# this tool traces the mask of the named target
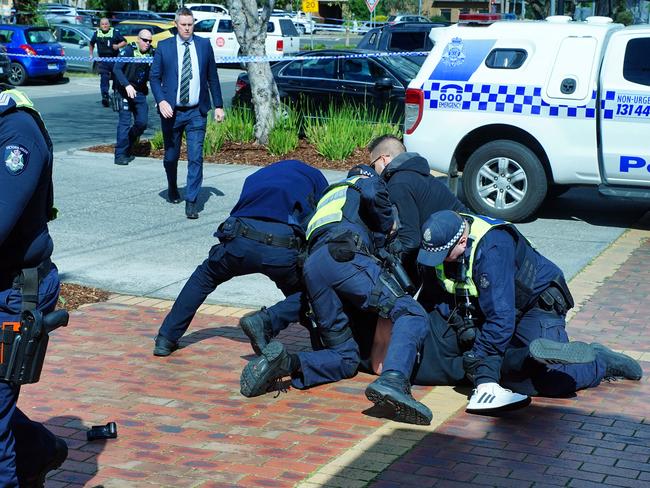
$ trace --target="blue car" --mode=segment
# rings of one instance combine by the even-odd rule
[[[45,78],[55,81],[61,80],[66,69],[66,63],[64,59],[58,59],[35,57],[39,55],[45,55],[64,56],[64,49],[56,40],[48,27],[4,24],[0,26],[0,45],[5,47],[11,62],[9,70],[9,82],[14,85],[22,85],[30,78]],[[24,56],[16,56],[17,53]]]

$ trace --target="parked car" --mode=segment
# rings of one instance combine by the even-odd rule
[[[425,16],[410,14],[399,14],[397,15],[392,15],[388,17],[387,22],[389,24],[394,24],[402,22],[415,22],[428,23],[432,21]]]
[[[65,23],[70,24],[81,24],[93,26],[92,16],[80,12],[74,7],[62,4],[50,3],[52,4],[43,4],[39,5],[38,10],[49,24],[61,24]]]
[[[228,15],[229,13],[228,9],[223,5],[219,4],[203,3],[185,3],[184,6],[192,10],[195,22],[206,19],[213,18],[218,15]]]
[[[52,26],[55,39],[61,44],[67,56],[78,58],[89,57],[89,42],[96,30],[91,27],[66,24],[60,24]],[[89,60],[75,59],[67,59],[67,71],[95,72],[95,63]]]
[[[290,16],[300,35],[310,34],[315,33],[315,22],[312,17],[311,13],[306,13],[302,11],[298,11],[291,15]]]
[[[271,68],[282,102],[302,106],[306,104],[312,114],[325,109],[332,103],[338,104],[345,101],[372,108],[379,111],[387,108],[392,112],[394,121],[403,118],[405,91],[411,79],[417,75],[419,66],[402,58],[392,57],[345,58],[340,56],[351,55],[370,54],[364,50],[350,49],[348,50],[334,50],[312,51],[300,53],[305,59],[277,62]],[[247,74],[243,73],[237,78],[235,95],[232,100],[233,105],[252,105],[250,81]],[[327,59],[316,59],[325,55]]]
[[[240,46],[234,33],[231,16],[226,15],[220,15],[213,17],[195,22],[194,33],[199,36],[209,38],[216,58],[230,56],[236,56],[240,54]],[[299,35],[291,19],[282,17],[271,17],[268,21],[266,43],[266,54],[270,56],[277,56],[286,53],[296,53],[299,49]],[[235,65],[230,64],[225,67],[239,67],[239,64]]]
[[[134,11],[113,12],[113,13],[109,20],[113,26],[123,21],[129,20],[167,22],[168,20],[158,14],[158,13],[146,10],[132,10]]]
[[[124,36],[128,43],[135,42],[139,32],[143,29],[149,29],[152,33],[152,46],[155,48],[160,41],[174,36],[176,32],[176,28],[173,22],[164,20],[162,21],[138,20],[124,20],[115,25],[120,33]]]
[[[55,81],[61,80],[66,69],[66,60],[30,57],[36,55],[43,55],[64,56],[64,51],[61,45],[56,40],[48,27],[7,24],[2,24],[0,28],[0,44],[5,47],[11,61],[10,67],[9,82],[15,85],[22,85],[30,78],[45,78]]]
[[[11,62],[7,54],[6,48],[2,45],[0,45],[0,82],[7,82],[10,74],[10,68]]]
[[[432,28],[445,27],[443,23],[430,23],[407,23],[389,24],[379,28],[374,28],[367,32],[357,45],[357,48],[378,51],[409,52],[422,52],[426,53],[430,52],[434,45],[429,35]],[[419,56],[410,56],[409,59],[420,66],[424,63],[426,56],[423,55]]]

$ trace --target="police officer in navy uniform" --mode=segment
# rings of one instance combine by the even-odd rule
[[[133,146],[147,128],[148,114],[147,96],[148,92],[147,81],[148,83],[151,63],[144,60],[153,56],[155,50],[151,47],[152,39],[152,32],[143,28],[139,33],[134,45],[129,45],[125,47],[122,58],[134,58],[140,62],[116,62],[113,71],[116,81],[116,89],[122,98],[119,108],[114,163],[118,165],[126,165],[133,159],[132,152]],[[133,125],[130,124],[133,117]]]
[[[329,187],[322,198],[307,228],[309,254],[304,267],[304,280],[324,349],[288,354],[280,342],[272,341],[262,349],[262,355],[249,362],[243,370],[240,382],[242,395],[249,397],[263,394],[280,378],[291,375],[293,387],[302,388],[352,377],[360,364],[359,344],[354,339],[346,306],[364,312],[377,313],[394,321],[393,332],[381,376],[366,388],[366,397],[380,407],[379,411],[397,421],[428,425],[432,417],[431,411],[412,397],[408,379],[416,361],[416,356],[428,330],[425,311],[413,298],[402,291],[396,281],[382,269],[373,253],[385,243],[385,239],[394,226],[392,207],[384,183],[370,167],[366,172],[374,176],[356,175]]]
[[[53,214],[52,165],[52,146],[42,121],[27,96],[15,90],[3,90],[0,94],[0,148],[2,155],[0,168],[0,323],[19,322],[24,300],[22,291],[26,274],[31,273],[38,276],[38,291],[35,285],[33,300],[36,308],[43,313],[52,312],[57,302],[60,286],[57,269],[50,259],[53,247],[47,224]],[[57,438],[41,424],[29,420],[16,406],[20,387],[0,380],[0,487],[41,487],[47,472],[60,466],[67,456],[67,445]]]
[[[556,265],[537,252],[513,224],[483,216],[462,214],[446,210],[432,214],[422,228],[422,242],[418,257],[419,264],[423,266],[424,284],[419,298],[428,310],[437,309],[457,333],[459,341],[464,348],[462,363],[466,374],[476,385],[466,410],[477,413],[528,404],[528,395],[559,396],[598,385],[603,378],[617,376],[638,380],[642,375],[641,367],[631,358],[594,342],[588,350],[578,349],[588,358],[583,364],[561,364],[564,351],[570,356],[570,349],[564,349],[569,341],[565,328],[565,316],[574,303],[562,272]],[[503,375],[504,359],[509,348],[513,354],[520,354],[520,363],[511,355],[505,363],[507,374]],[[522,368],[530,352],[538,360]],[[512,391],[502,388],[505,378]]]
[[[252,338],[255,349],[257,342],[275,335],[289,324],[300,320],[301,312],[306,305],[302,295],[302,288],[298,263],[298,258],[305,241],[304,230],[306,223],[323,191],[327,186],[327,181],[320,171],[299,160],[283,160],[260,169],[246,178],[239,200],[232,210],[228,219],[220,225],[215,235],[221,242],[212,247],[207,258],[194,272],[185,285],[162,325],[156,338],[153,354],[157,356],[167,356],[178,348],[178,343],[201,304],[216,287],[236,276],[261,273],[269,277],[288,298],[272,308],[268,329],[244,330]],[[254,340],[254,333],[262,337]]]
[[[97,46],[97,56],[103,58],[110,58],[119,56],[119,50],[127,44],[125,39],[118,30],[110,26],[110,21],[106,18],[102,18],[98,27],[89,42],[90,57],[93,57],[95,50],[95,46]],[[99,61],[96,66],[100,77],[100,89],[102,100],[102,105],[107,108],[110,105],[109,100],[109,86],[112,75],[114,64],[112,61]]]
[[[464,204],[452,193],[446,185],[432,175],[427,161],[417,153],[407,152],[402,142],[391,134],[375,138],[368,146],[371,164],[386,182],[391,201],[395,204],[400,218],[400,226],[397,233],[397,238],[390,243],[390,251],[400,258],[411,280],[416,284],[419,280],[416,259],[421,239],[421,227],[431,214],[440,210],[468,211]]]

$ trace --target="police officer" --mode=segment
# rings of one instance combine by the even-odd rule
[[[46,223],[53,217],[52,162],[52,144],[42,121],[28,97],[16,90],[7,89],[0,92],[0,149],[3,155],[0,165],[0,324],[19,322],[22,310],[32,307],[44,313],[54,310],[58,298],[60,285],[56,266],[50,261],[53,245]],[[45,474],[61,465],[67,456],[67,445],[41,425],[28,419],[16,406],[20,388],[12,383],[0,381],[0,487],[34,487],[43,485]]]
[[[246,178],[239,200],[232,210],[228,219],[220,225],[215,235],[221,242],[212,247],[206,260],[194,271],[162,324],[155,340],[154,356],[167,356],[177,349],[179,340],[187,329],[197,310],[211,292],[220,284],[236,276],[261,273],[269,277],[288,298],[272,309],[268,329],[244,330],[250,337],[255,348],[258,341],[276,334],[290,323],[299,321],[301,309],[304,305],[301,292],[302,288],[298,266],[298,257],[304,242],[304,227],[323,191],[327,186],[327,181],[320,171],[298,160],[283,160],[260,169]]]
[[[440,210],[468,211],[464,204],[440,181],[431,175],[427,161],[417,153],[408,152],[400,140],[392,135],[384,135],[371,141],[368,147],[371,164],[386,182],[391,201],[396,205],[400,219],[400,225],[396,239],[390,243],[391,251],[400,258],[410,278],[416,284],[418,280],[416,258],[420,245],[421,235],[420,230],[426,219],[433,213]]]
[[[148,90],[147,85],[151,63],[142,60],[153,56],[155,50],[151,47],[152,39],[152,32],[143,28],[139,33],[134,46],[126,46],[123,53],[123,58],[136,58],[140,62],[116,62],[113,68],[113,73],[117,82],[116,88],[122,98],[119,108],[114,162],[118,165],[127,165],[133,158],[131,152],[135,143],[142,133],[146,130],[148,118],[148,109],[147,98]],[[131,117],[133,117],[133,125],[131,126]]]
[[[436,308],[456,331],[460,345],[467,351],[463,355],[463,368],[476,387],[467,408],[468,412],[481,412],[526,404],[530,395],[556,396],[595,386],[605,377],[618,376],[639,380],[642,374],[640,366],[632,359],[598,344],[592,344],[595,360],[580,364],[532,365],[517,374],[516,361],[509,359],[508,364],[515,364],[507,381],[515,393],[500,386],[504,357],[508,348],[531,348],[535,339],[541,338],[563,343],[569,342],[565,327],[565,314],[574,304],[562,272],[557,266],[536,251],[512,224],[486,217],[444,210],[433,214],[422,227],[422,243],[417,260],[424,268],[424,283],[420,298],[428,310]],[[552,363],[558,350],[553,341],[537,341],[533,352],[538,359]],[[526,358],[521,355],[522,365]]]
[[[324,349],[289,355],[279,341],[270,342],[262,351],[262,355],[250,362],[244,369],[241,376],[241,393],[249,398],[265,393],[277,379],[291,375],[293,387],[303,388],[351,377],[355,374],[360,363],[359,345],[354,340],[345,306],[364,312],[376,312],[393,320],[394,325],[382,375],[366,388],[366,395],[369,400],[382,407],[380,411],[396,421],[427,425],[433,416],[427,407],[413,398],[408,380],[416,360],[416,355],[428,330],[425,312],[411,296],[405,294],[394,279],[384,271],[373,254],[383,244],[394,223],[391,206],[384,183],[375,172],[373,177],[353,176],[328,188],[307,228],[308,254],[304,269],[304,279]]]
[[[97,53],[100,58],[110,58],[119,56],[119,50],[127,44],[123,36],[114,28],[110,26],[110,21],[106,18],[102,18],[98,28],[90,40],[89,45],[90,57],[92,58],[94,54],[95,46],[97,46]],[[99,61],[97,64],[97,70],[100,75],[100,89],[102,100],[102,105],[109,108],[109,83],[112,77],[113,65],[113,61]]]

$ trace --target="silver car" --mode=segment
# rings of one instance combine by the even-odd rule
[[[89,60],[89,42],[96,30],[86,26],[66,24],[57,24],[52,27],[55,38],[63,46],[66,57],[72,57],[67,59],[67,71],[73,71],[94,72],[95,68],[94,63]],[[85,60],[78,58],[86,58]]]

